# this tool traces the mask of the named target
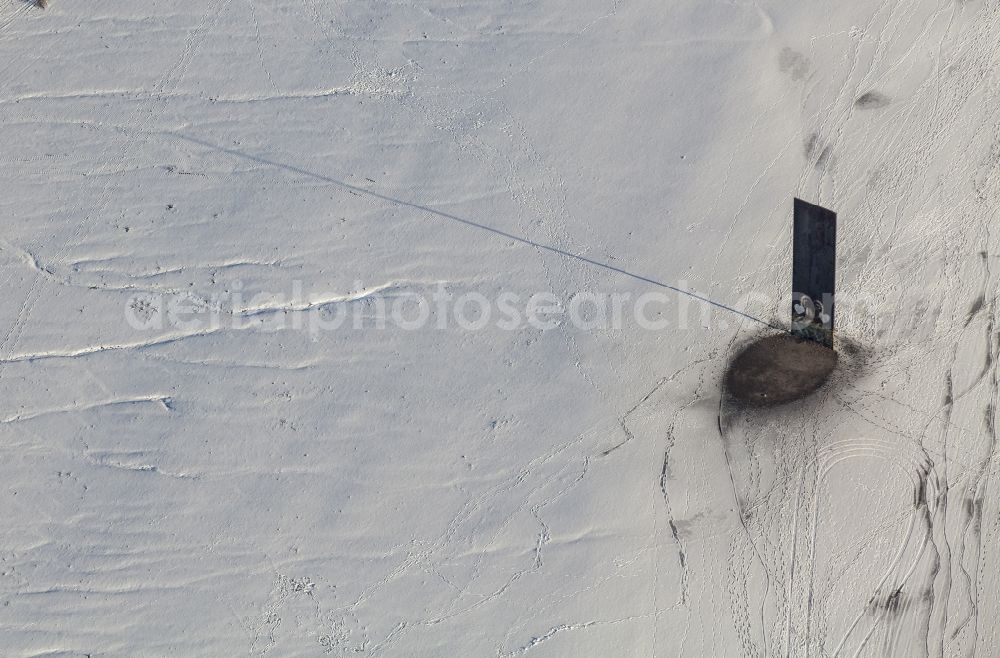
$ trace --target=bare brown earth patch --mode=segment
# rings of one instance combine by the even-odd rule
[[[821,388],[831,375],[838,362],[837,352],[812,341],[800,339],[790,334],[779,334],[762,338],[747,346],[731,361],[725,376],[725,391],[734,399],[753,406],[776,406],[804,398]]]

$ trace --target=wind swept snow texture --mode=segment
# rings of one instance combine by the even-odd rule
[[[530,657],[997,656],[1000,505],[996,479],[998,204],[1000,200],[1000,5],[991,1],[838,2],[682,0],[372,1],[52,2],[44,12],[24,0],[0,0],[0,213],[0,328],[0,653],[4,656],[215,656]],[[761,328],[749,318],[663,290],[668,328],[653,331],[628,317],[618,325],[465,329],[435,316],[422,330],[371,326],[379,303],[447,289],[452,295],[650,293],[658,280],[776,325],[788,321],[792,199],[797,195],[839,212],[838,335],[864,347],[855,377],[792,404],[759,410],[723,402],[724,366]],[[226,319],[216,328],[153,321],[179,296]],[[310,331],[299,319],[357,312],[365,328]]]

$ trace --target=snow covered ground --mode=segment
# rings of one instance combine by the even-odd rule
[[[1000,4],[995,0],[898,0],[825,3],[784,0],[386,0],[52,1],[44,11],[23,0],[0,0],[0,498],[0,656],[320,656],[473,657],[1000,656],[1000,494],[996,489],[998,212],[1000,198]],[[839,306],[842,366],[825,390],[803,402],[768,411],[739,409],[723,400],[719,381],[740,346],[768,331],[764,323],[658,285],[688,290],[770,324],[788,322],[791,203],[796,195],[840,213]],[[620,300],[620,321],[599,321],[594,300]],[[573,321],[585,299],[598,322]]]

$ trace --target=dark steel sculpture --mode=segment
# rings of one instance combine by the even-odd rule
[[[836,263],[836,231],[837,215],[833,211],[795,198],[794,205],[792,300],[792,334],[814,341],[833,349],[835,283]]]

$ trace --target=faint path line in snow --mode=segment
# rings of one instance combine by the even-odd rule
[[[521,68],[501,78],[501,82],[492,90],[483,95],[478,101],[469,107],[470,111],[478,104],[483,102],[496,94],[507,86],[511,78],[518,76],[529,71],[534,64],[546,58],[584,36],[587,32],[600,23],[609,19],[616,17],[623,0],[613,0],[610,11],[605,14],[594,19],[587,24],[578,32],[526,62]]]
[[[579,630],[601,625],[617,625],[650,618],[652,614],[647,614],[611,620],[596,620],[572,624],[566,624],[554,627],[544,634],[534,638],[527,644],[513,651],[506,653],[498,653],[498,658],[512,658],[513,656],[522,655],[556,635],[565,631]]]
[[[411,208],[500,236],[529,246],[614,272],[688,297],[780,331],[786,331],[786,329],[759,318],[693,292],[602,262],[552,246],[540,243],[511,233],[414,202],[396,198],[295,166],[270,160],[264,157],[227,148],[193,137],[167,131],[166,135],[185,140],[241,159],[248,160],[333,184],[357,194],[362,194],[394,205]]]
[[[761,646],[765,649],[763,656],[767,656],[767,626],[765,622],[765,611],[767,603],[767,598],[771,590],[772,577],[760,549],[754,540],[747,522],[746,510],[740,498],[735,474],[723,424],[725,396],[720,397],[717,415],[717,423],[719,435],[721,441],[735,507],[739,516],[740,524],[746,539],[762,569],[765,577],[765,591],[761,597],[760,618]]]
[[[264,58],[260,25],[256,15],[254,0],[248,0],[250,16],[253,23],[259,64],[266,76],[270,85],[279,96],[281,93],[266,64]]]
[[[530,512],[542,526],[542,541],[535,543],[532,564],[506,577],[506,582],[480,595],[480,599],[459,609],[457,599],[436,617],[415,621],[400,622],[382,641],[377,643],[369,650],[371,655],[380,655],[409,629],[434,626],[448,620],[458,618],[495,601],[507,593],[517,581],[540,568],[540,549],[545,545],[548,527],[538,514],[541,509],[563,497],[583,480],[600,444],[615,425],[607,422],[601,422],[536,457],[513,473],[467,501],[454,516],[443,533],[432,540],[412,544],[401,564],[378,581],[370,584],[351,602],[338,608],[335,612],[353,611],[384,587],[415,570],[427,571],[434,556],[439,556],[452,545],[455,537],[465,524],[482,522],[477,516],[504,496],[526,488],[530,490],[516,498],[524,501],[504,516],[493,536],[510,524],[512,518],[529,508],[529,502],[553,482],[561,482],[563,477],[573,473],[573,478],[556,492],[530,507]],[[545,483],[536,486],[536,478],[541,477],[539,470],[553,463],[560,454],[569,460],[556,471],[555,481],[545,477]],[[467,592],[471,584],[460,587],[442,579],[458,592]],[[571,464],[582,457],[582,467],[579,471]],[[498,647],[498,655],[503,655],[506,638]],[[583,454],[569,452],[575,449],[582,450]],[[475,575],[469,582],[479,577]]]

